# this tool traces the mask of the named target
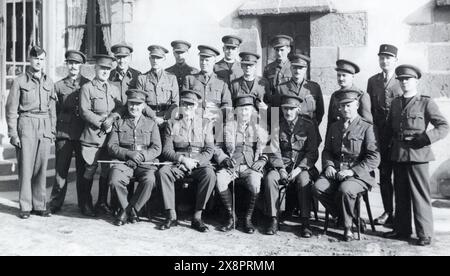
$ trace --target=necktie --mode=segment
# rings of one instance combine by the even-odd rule
[[[280,81],[282,66],[281,62],[278,62],[278,64],[276,68],[276,77],[275,81],[276,85],[278,85]]]
[[[347,130],[348,130],[349,127],[351,122],[349,121],[351,120],[347,120],[344,124],[344,129]]]

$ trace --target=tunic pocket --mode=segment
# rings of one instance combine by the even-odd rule
[[[29,105],[33,103],[37,100],[35,96],[35,88],[33,87],[21,87],[20,91],[21,97],[21,104],[24,105]]]

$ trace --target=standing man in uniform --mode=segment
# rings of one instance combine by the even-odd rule
[[[165,71],[162,66],[166,59],[166,55],[169,51],[163,47],[158,45],[152,45],[147,48],[150,53],[150,61],[152,69],[144,75],[139,76],[138,80],[137,89],[145,91],[147,94],[146,104],[154,111],[154,114],[150,114],[146,112],[152,119],[153,117],[160,127],[171,118],[173,112],[179,105],[179,89],[177,79],[175,76]]]
[[[199,92],[192,90],[183,90],[181,97],[181,102],[180,117],[169,121],[164,133],[164,143],[162,157],[166,160],[176,164],[162,167],[157,174],[157,180],[161,188],[165,210],[167,211],[167,219],[163,224],[159,226],[159,230],[166,230],[178,225],[175,204],[175,186],[177,182],[187,177],[193,178],[196,188],[196,196],[195,213],[192,222],[191,227],[196,230],[203,233],[209,231],[209,228],[203,223],[202,214],[213,191],[216,181],[216,175],[210,162],[214,152],[214,140],[210,121],[202,118],[202,113],[196,111],[201,105],[202,100]]]
[[[154,120],[144,116],[143,111],[145,108],[146,92],[138,90],[127,90],[128,101],[127,105],[128,111],[123,118],[117,121],[114,125],[108,144],[108,150],[112,159],[125,162],[124,164],[117,163],[112,166],[110,171],[109,182],[116,192],[121,207],[121,211],[114,223],[117,226],[124,226],[129,220],[132,224],[139,222],[138,214],[150,198],[156,182],[155,173],[158,168],[154,165],[143,163],[150,162],[156,162],[162,150],[159,128]],[[128,201],[128,191],[127,187],[134,176],[139,184],[130,201]]]
[[[278,35],[273,38],[270,43],[275,51],[275,61],[267,65],[265,69],[263,74],[264,78],[268,80],[271,86],[271,90],[272,94],[275,94],[279,84],[289,81],[292,77],[291,70],[291,65],[289,59],[289,55],[292,49],[291,46],[294,41],[292,37],[284,35]]]
[[[220,165],[220,169],[217,174],[217,189],[224,205],[226,209],[227,217],[225,224],[221,227],[220,231],[227,232],[233,230],[235,225],[232,203],[233,199],[228,185],[237,179],[242,179],[245,187],[249,192],[249,199],[246,203],[246,208],[244,224],[244,232],[251,234],[255,234],[255,228],[252,223],[253,212],[261,189],[261,181],[264,175],[264,168],[268,161],[268,157],[262,154],[268,139],[267,134],[258,124],[254,117],[256,114],[256,99],[254,95],[249,94],[238,96],[235,101],[237,120],[229,121],[225,124],[225,128],[224,141],[218,149],[216,160]]]
[[[239,37],[231,35],[227,35],[222,38],[222,41],[224,45],[223,49],[224,55],[224,59],[215,64],[214,68],[214,72],[230,86],[233,81],[239,78],[244,74],[240,64],[239,59],[240,46],[243,40]]]
[[[190,48],[191,48],[191,44],[189,42],[181,40],[176,40],[171,43],[173,50],[173,54],[176,60],[176,64],[165,70],[169,73],[176,76],[178,82],[179,90],[181,91],[186,76],[196,74],[200,71],[193,67],[189,66],[186,62],[187,55]]]
[[[60,211],[64,203],[67,190],[67,179],[73,154],[75,155],[77,180],[76,183],[78,202],[78,207],[82,209],[81,198],[81,186],[84,173],[84,166],[85,166],[81,152],[80,136],[84,128],[84,122],[80,115],[79,104],[81,87],[91,81],[80,74],[81,67],[86,61],[85,55],[79,51],[69,50],[65,55],[68,72],[68,76],[55,84],[55,92],[58,100],[56,104],[57,121],[56,128],[56,172],[55,183],[52,191],[50,205],[50,211],[54,214]]]
[[[95,70],[96,74],[95,78],[81,88],[80,99],[80,106],[81,116],[85,122],[85,127],[80,139],[82,147],[82,155],[86,164],[82,187],[82,214],[91,217],[96,216],[96,214],[109,214],[111,211],[107,203],[109,185],[108,184],[108,176],[109,166],[105,164],[101,164],[101,173],[99,183],[99,192],[98,199],[94,212],[92,206],[92,199],[91,190],[95,174],[97,170],[99,160],[109,159],[106,140],[108,134],[112,132],[113,123],[120,118],[120,114],[123,108],[119,89],[108,81],[115,57],[100,54],[95,56],[96,62]]]
[[[318,134],[316,125],[308,117],[301,116],[303,99],[299,97],[291,95],[283,95],[281,101],[281,105],[283,116],[280,123],[275,140],[276,147],[271,156],[271,164],[273,164],[273,168],[264,179],[266,211],[271,220],[270,224],[265,234],[274,235],[278,232],[278,215],[283,204],[282,199],[289,185],[293,183],[297,195],[302,225],[300,233],[301,237],[306,238],[312,238],[312,233],[309,222],[312,202],[312,178],[311,170],[315,169],[315,165],[319,156]],[[284,191],[280,199],[280,188]]]
[[[360,95],[360,91],[355,89],[342,89],[335,95],[336,99],[340,106],[341,118],[338,122],[333,123],[328,130],[326,138],[325,148],[322,155],[323,171],[322,175],[315,184],[313,191],[316,197],[330,213],[334,217],[340,218],[341,223],[344,225],[344,240],[348,242],[354,240],[352,229],[352,225],[355,218],[355,205],[358,195],[364,192],[370,191],[372,187],[376,184],[376,180],[372,173],[379,166],[380,158],[374,128],[372,124],[361,117],[358,113]]]
[[[19,171],[19,198],[20,210],[19,217],[22,219],[29,219],[32,213],[38,216],[49,217],[51,213],[47,210],[46,193],[46,174],[51,145],[54,141],[56,130],[56,113],[55,108],[56,96],[54,92],[54,85],[51,79],[43,71],[45,65],[46,53],[43,49],[37,46],[33,46],[29,53],[29,58],[30,66],[25,73],[19,76],[15,79],[7,100],[6,109],[6,116],[8,128],[8,134],[10,138],[10,143],[16,148]]]
[[[428,96],[418,91],[418,82],[422,75],[420,69],[411,65],[403,65],[396,68],[396,74],[402,88],[404,95],[393,100],[389,116],[387,128],[392,139],[391,148],[391,159],[394,163],[395,214],[394,221],[394,231],[386,234],[385,238],[398,239],[409,239],[412,233],[411,218],[411,204],[413,208],[415,225],[419,246],[427,246],[431,245],[434,234],[432,203],[429,179],[429,162],[434,160],[434,156],[431,150],[431,145],[447,136],[449,129],[448,123],[440,112],[436,103]],[[428,129],[430,122],[434,129]]]
[[[275,94],[272,98],[272,105],[279,108],[282,96],[289,95],[300,97],[302,101],[301,115],[307,116],[319,126],[321,123],[325,112],[323,96],[321,88],[316,82],[313,82],[306,79],[306,75],[308,70],[308,65],[310,61],[309,57],[302,55],[292,55],[290,59],[292,77],[287,81],[280,84],[275,92]]]
[[[233,81],[230,88],[231,92],[232,99],[235,100],[238,96],[247,95],[251,94],[255,96],[257,101],[257,106],[260,110],[263,109],[267,109],[268,99],[270,95],[270,86],[267,80],[261,77],[257,77],[256,70],[257,70],[256,66],[260,57],[258,54],[247,52],[240,53],[243,76]]]
[[[360,72],[360,67],[354,63],[350,61],[341,59],[336,62],[337,80],[341,90],[349,89],[356,90],[360,91],[359,106],[359,113],[362,118],[371,123],[373,122],[373,117],[371,111],[371,103],[369,94],[354,86],[354,81],[355,75]],[[332,94],[330,101],[329,109],[328,114],[328,121],[327,130],[334,123],[340,121],[342,115],[339,109],[340,105],[336,98],[339,90]]]
[[[372,113],[377,133],[381,157],[381,163],[379,168],[380,174],[380,187],[384,208],[384,212],[380,217],[375,220],[375,224],[380,225],[393,226],[394,204],[394,189],[392,181],[393,167],[390,156],[389,147],[391,137],[387,137],[387,121],[393,99],[402,95],[403,93],[401,89],[399,81],[395,77],[395,71],[398,60],[397,56],[398,50],[395,46],[385,44],[380,46],[379,57],[379,62],[382,72],[370,78],[368,82],[367,92],[370,96],[371,100]]]
[[[121,101],[124,106],[127,104],[127,100],[126,93],[129,89],[136,89],[138,77],[141,75],[141,72],[130,67],[131,55],[134,52],[133,47],[126,43],[121,43],[111,47],[111,51],[114,55],[116,59],[117,63],[117,67],[112,71],[109,77],[109,81],[113,84],[117,86],[121,93]]]

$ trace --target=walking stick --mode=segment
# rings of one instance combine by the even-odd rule
[[[172,162],[144,162],[140,164],[142,165],[146,165],[161,166],[170,165],[174,165],[174,163]],[[102,160],[97,162],[100,164],[126,164],[126,162],[122,161],[108,161]]]

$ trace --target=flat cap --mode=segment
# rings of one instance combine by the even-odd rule
[[[198,45],[198,50],[200,51],[199,55],[201,56],[216,57],[220,55],[220,51],[215,48],[211,46],[204,45],[200,45],[199,47]]]
[[[225,46],[235,47],[239,47],[243,41],[243,39],[237,36],[231,35],[227,35],[222,38],[222,42],[223,42]]]
[[[360,91],[359,90],[350,88],[351,89],[342,89],[337,92],[336,93],[336,97],[338,101],[339,104],[344,104],[349,103],[354,101],[358,101],[363,93]]]
[[[404,65],[400,65],[400,66],[396,68],[396,71],[397,79],[412,78],[420,79],[422,77],[422,73],[420,69],[417,67],[413,65],[406,64]]]
[[[95,56],[94,54],[95,61],[96,59],[96,64],[100,66],[106,67],[111,69],[113,66],[113,62],[116,61],[116,58],[112,56],[105,54],[96,54]]]
[[[291,46],[293,42],[294,41],[292,37],[285,35],[278,35],[274,37],[273,37],[270,43],[273,48],[277,48],[285,46]]]
[[[165,47],[158,45],[152,45],[148,47],[148,51],[149,51],[151,56],[155,56],[157,57],[164,58],[167,53],[169,53],[169,52]]]
[[[302,67],[307,67],[311,60],[310,58],[304,55],[299,54],[295,54],[290,57],[290,61],[292,65]]]
[[[347,60],[341,59],[336,62],[337,68],[336,66],[336,71],[341,71],[352,74],[356,74],[360,72],[360,67],[356,64],[353,62]]]
[[[132,46],[125,42],[122,42],[111,47],[111,52],[117,57],[122,57],[129,56],[134,50]]]
[[[253,65],[257,64],[259,59],[260,59],[260,55],[254,53],[248,52],[241,52],[239,56],[240,56],[241,60],[241,64],[248,64]]]
[[[182,90],[180,94],[180,101],[183,102],[193,104],[197,103],[202,99],[202,95],[197,90],[193,90],[185,89],[186,90]]]
[[[82,64],[86,63],[86,57],[82,52],[75,50],[67,50],[65,54],[65,58],[66,62],[69,61],[77,62]]]
[[[234,106],[236,107],[249,106],[253,106],[255,107],[256,98],[254,95],[250,94],[244,94],[246,95],[241,95],[236,97],[234,101]]]
[[[283,95],[281,101],[281,106],[284,107],[291,107],[293,108],[300,107],[302,102],[303,102],[303,99],[297,96],[291,95]]]
[[[172,46],[174,52],[186,52],[190,49],[192,45],[189,42],[181,40],[176,40],[171,43],[171,47]]]
[[[137,89],[130,89],[126,91],[127,99],[128,102],[140,103],[144,103],[146,100],[146,98],[147,96],[145,91]]]

